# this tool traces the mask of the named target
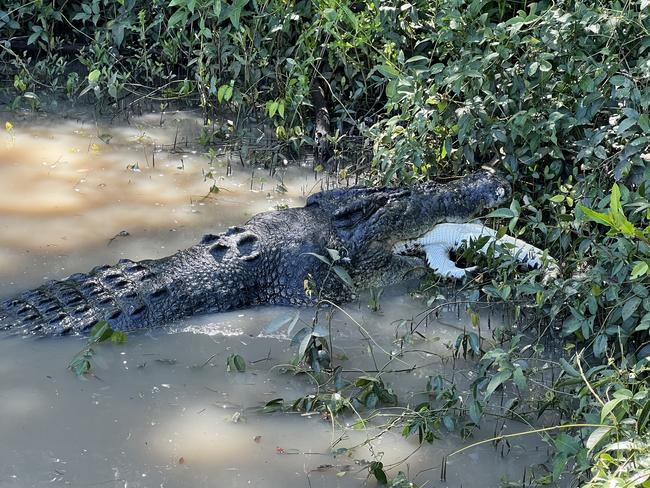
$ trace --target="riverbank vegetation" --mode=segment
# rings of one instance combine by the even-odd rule
[[[449,384],[433,377],[428,386],[431,398],[403,419],[404,433],[431,442],[440,430],[465,431],[495,409],[491,396],[504,388],[510,399],[499,414],[532,420],[551,411],[557,420],[548,438],[555,451],[548,472],[537,472],[529,483],[555,485],[564,473],[573,472],[576,485],[595,487],[650,486],[650,390],[647,385],[650,353],[650,204],[648,195],[650,178],[650,1],[513,1],[493,0],[407,1],[341,0],[87,0],[64,2],[1,0],[0,5],[0,73],[2,98],[15,109],[39,109],[57,98],[96,104],[98,111],[126,113],[147,107],[200,106],[205,114],[205,145],[225,136],[216,121],[225,113],[233,122],[233,132],[250,123],[267,124],[274,132],[281,157],[312,148],[318,88],[330,113],[329,156],[315,169],[376,184],[408,184],[419,179],[453,177],[488,164],[511,180],[515,195],[509,207],[492,212],[493,224],[542,248],[559,261],[562,276],[542,284],[543,271],[519,272],[508,257],[488,257],[489,269],[463,286],[474,328],[459,337],[455,353],[475,356],[477,376],[468,400],[460,401]],[[394,401],[380,377],[353,379],[355,401],[372,409],[383,397]],[[514,327],[487,331],[478,313],[485,303],[505,307]],[[562,344],[553,356],[530,337],[532,332]],[[548,367],[555,371],[552,383],[538,379]],[[343,386],[334,370],[330,385],[337,393]],[[331,397],[316,404],[336,414]],[[379,481],[387,481],[379,464],[371,469]],[[300,352],[319,357],[307,340]],[[314,336],[313,346],[327,344],[323,337]],[[431,306],[435,313],[437,291],[432,291]]]

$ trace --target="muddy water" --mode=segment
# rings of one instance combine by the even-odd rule
[[[296,313],[289,308],[261,308],[194,318],[161,330],[131,334],[126,345],[98,345],[94,363],[94,377],[79,379],[66,370],[66,363],[84,346],[84,338],[31,339],[0,338],[0,487],[58,486],[161,487],[276,487],[355,487],[367,485],[367,463],[375,459],[404,472],[421,485],[445,487],[498,487],[503,479],[520,480],[525,466],[546,460],[545,445],[532,437],[512,440],[508,453],[485,444],[448,459],[446,481],[440,481],[441,459],[467,443],[452,434],[418,449],[415,439],[404,440],[398,430],[378,436],[379,429],[350,429],[355,417],[332,420],[296,414],[258,415],[253,408],[278,397],[290,401],[316,390],[308,375],[294,376],[283,369],[296,353],[284,334],[264,335],[264,327],[275,319]],[[228,176],[228,155],[211,159],[200,150],[162,151],[154,147],[199,136],[198,117],[190,113],[152,114],[121,123],[94,122],[85,115],[30,115],[0,112],[0,122],[11,121],[13,129],[0,134],[0,297],[125,257],[136,259],[161,257],[196,242],[203,233],[220,231],[261,211],[302,204],[308,191],[319,186],[310,169],[295,167],[279,173],[287,193],[274,191],[280,182],[261,169],[241,168],[236,158]],[[426,339],[403,346],[408,352],[396,359],[399,320],[411,318],[426,306],[410,295],[408,285],[388,289],[382,299],[382,313],[370,312],[366,297],[336,314],[332,322],[335,357],[353,379],[355,370],[415,370],[384,375],[384,381],[395,390],[403,406],[422,402],[427,377],[451,370],[448,347],[466,323],[453,312],[425,330]],[[226,364],[229,354],[241,354],[248,364],[246,373],[227,373]],[[455,363],[458,376],[471,376],[472,363]],[[310,323],[314,310],[301,310],[301,322]],[[525,425],[507,423],[506,433],[526,429]],[[488,438],[493,432],[489,424],[474,440]],[[346,446],[348,453],[332,456],[332,450]]]

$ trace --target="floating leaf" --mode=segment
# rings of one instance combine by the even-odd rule
[[[278,411],[282,411],[284,408],[284,402],[283,398],[277,398],[272,400],[271,400],[265,404],[262,408],[262,413],[270,413]]]
[[[231,354],[227,360],[227,371],[232,372],[236,371],[241,373],[245,372],[246,368],[246,363],[243,357],[237,354]]]
[[[89,335],[88,343],[97,343],[105,341],[109,339],[113,333],[112,329],[106,321],[99,321],[96,325],[91,328]]]

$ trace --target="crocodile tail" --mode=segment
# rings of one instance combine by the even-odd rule
[[[101,266],[95,268],[87,274],[77,273],[63,280],[50,282],[40,287],[20,294],[0,303],[0,329],[15,334],[59,335],[86,331],[103,319],[115,330],[127,330],[149,325],[152,321],[151,312],[154,308],[152,302],[162,301],[169,292],[166,288],[155,285],[158,281],[154,270],[156,261],[148,261],[136,262],[128,260],[123,260],[113,266]]]

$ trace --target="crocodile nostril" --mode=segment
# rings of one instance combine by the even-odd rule
[[[259,240],[258,237],[253,234],[245,234],[237,243],[237,247],[242,258],[246,258],[253,259],[259,255],[258,250],[258,244]]]
[[[223,260],[223,259],[229,250],[230,248],[226,245],[219,243],[217,243],[210,248],[210,253],[215,259],[215,260],[219,261]]]

